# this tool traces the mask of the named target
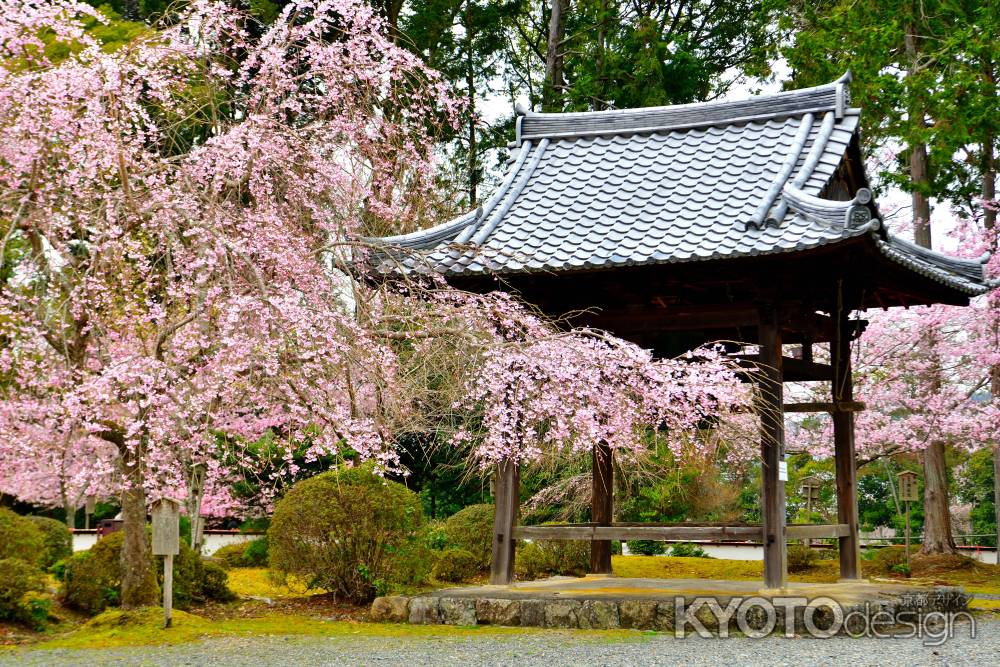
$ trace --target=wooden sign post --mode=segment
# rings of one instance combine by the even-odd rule
[[[822,485],[822,480],[814,476],[808,476],[800,479],[800,491],[805,498],[807,503],[807,514],[811,515],[814,502],[818,502],[820,492]],[[806,537],[803,541],[805,546],[811,546],[811,539]]]
[[[180,503],[170,498],[161,498],[152,505],[152,549],[153,555],[164,556],[163,608],[164,612],[164,629],[172,626],[172,580],[173,556],[179,553],[179,525]]]
[[[917,473],[910,471],[904,471],[897,474],[900,501],[905,503],[905,560],[908,575],[910,571],[910,502],[919,500],[918,495]]]

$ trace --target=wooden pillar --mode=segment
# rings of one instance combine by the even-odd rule
[[[860,576],[859,565],[860,547],[857,503],[857,486],[855,452],[854,411],[835,410],[833,416],[838,522],[849,526],[849,534],[839,538],[840,577],[845,580],[857,580]],[[850,354],[851,333],[849,320],[844,315],[836,324],[834,339],[831,343],[831,352],[834,375],[832,394],[834,404],[853,400],[853,385]]]
[[[787,581],[786,520],[785,474],[781,476],[780,471],[784,469],[784,424],[783,401],[782,343],[777,310],[769,305],[760,310],[759,336],[761,375],[760,389],[761,401],[762,512],[764,552],[764,588],[775,589],[784,588]]]
[[[602,442],[593,449],[591,521],[600,526],[610,526],[613,520],[613,458],[612,451],[606,443]],[[593,540],[591,544],[591,557],[590,572],[597,574],[611,574],[611,540]]]
[[[515,541],[511,535],[516,524],[519,507],[519,466],[514,462],[507,461],[497,465],[495,472],[494,487],[495,513],[490,580],[490,585],[508,585],[514,580]]]

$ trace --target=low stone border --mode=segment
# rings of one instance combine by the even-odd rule
[[[676,625],[677,603],[673,600],[608,599],[512,599],[485,597],[450,597],[443,591],[437,595],[411,597],[397,596],[379,597],[371,605],[371,620],[382,622],[402,622],[414,624],[441,624],[465,626],[488,625],[584,629],[630,629],[674,632]],[[971,597],[959,588],[939,588],[934,590],[900,594],[843,607],[844,614],[848,619],[841,632],[855,633],[872,619],[894,617],[901,612],[920,614],[957,612],[966,610]],[[806,633],[805,613],[808,605],[788,607],[777,604],[774,609],[776,616],[774,634],[782,634],[786,627],[785,618],[789,610],[793,615],[796,634]],[[719,613],[710,605],[702,605],[690,614],[708,630],[719,633]],[[753,607],[743,618],[754,628],[766,627],[769,618],[761,607]],[[830,627],[833,615],[829,608],[821,607],[808,612],[813,623],[821,627]],[[739,630],[737,614],[731,612],[727,629],[733,633]],[[724,610],[730,600],[719,597],[717,607]],[[691,622],[682,618],[681,626],[691,630]]]

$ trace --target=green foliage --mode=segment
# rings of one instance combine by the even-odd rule
[[[268,541],[266,536],[249,541],[227,545],[218,549],[212,554],[212,558],[217,559],[223,563],[225,567],[268,567]]]
[[[218,564],[206,561],[202,563],[202,580],[201,593],[205,599],[226,602],[236,599],[236,596],[228,586],[228,575],[225,569]]]
[[[670,555],[674,557],[712,558],[704,549],[699,546],[689,543],[680,543],[672,545]]]
[[[297,575],[310,586],[328,589],[348,600],[361,603],[369,601],[379,593],[398,585],[411,583],[421,575],[420,559],[427,550],[419,496],[403,486],[377,476],[369,465],[334,470],[299,482],[277,503],[268,533],[271,567],[279,573]],[[408,564],[402,571],[394,559]]]
[[[89,550],[76,553],[64,562],[62,596],[67,605],[89,614],[100,613],[110,606],[116,606],[120,603],[121,581],[121,552],[125,533],[118,531],[102,538]],[[206,563],[182,540],[179,552],[174,558],[173,575],[173,593],[174,607],[185,610],[195,604],[210,600],[226,601],[234,597],[226,584],[228,577],[219,566]],[[150,585],[159,587],[162,583],[163,557],[155,557],[156,580],[150,580]]]
[[[742,514],[739,478],[735,479],[721,465],[686,465],[675,462],[668,451],[656,455],[665,472],[653,482],[643,481],[635,485],[634,489],[620,498],[618,513],[621,520],[652,523],[677,523],[685,521],[726,521],[735,520]],[[753,490],[759,494],[759,486]]]
[[[532,542],[522,542],[518,544],[515,565],[517,577],[523,580],[531,580],[555,575],[576,576],[584,576],[589,572],[591,548],[589,541],[543,540]]]
[[[875,555],[873,560],[882,571],[886,573],[891,573],[895,572],[899,573],[908,574],[906,570],[906,549],[902,546],[890,546],[879,549]],[[911,546],[911,557],[919,551],[919,546]]]
[[[459,582],[471,579],[480,571],[480,564],[477,558],[467,550],[460,548],[448,548],[439,555],[432,571],[433,577],[439,581],[450,582]]]
[[[958,495],[961,501],[974,505],[971,514],[972,534],[987,535],[985,537],[972,538],[971,543],[986,546],[996,546],[996,519],[994,499],[994,454],[991,448],[983,448],[970,456],[958,478]]]
[[[566,91],[561,97],[567,110],[584,110],[596,108],[628,108],[692,102],[709,99],[725,89],[739,71],[755,76],[767,76],[782,34],[777,25],[778,13],[787,3],[779,1],[741,0],[713,0],[695,3],[648,3],[640,6],[619,0],[583,0],[574,4],[566,19],[565,69]],[[558,102],[545,110],[564,111]],[[535,48],[546,48],[543,42]]]
[[[787,567],[789,572],[794,573],[799,573],[807,571],[812,568],[819,559],[819,553],[815,550],[803,544],[792,544],[787,546]]]
[[[489,568],[492,554],[493,527],[495,511],[493,504],[478,504],[469,506],[448,518],[444,525],[443,531],[448,545],[464,550],[471,554],[475,559],[479,569]]]
[[[0,562],[0,620],[5,620],[23,623],[39,629],[43,627],[48,615],[48,601],[34,594],[44,592],[44,580],[42,571],[33,564],[17,558],[2,558]]]
[[[236,543],[223,546],[216,550],[210,557],[222,563],[224,567],[231,568],[248,567],[244,561],[243,556],[246,549],[246,543]]]
[[[18,559],[33,565],[41,565],[45,560],[47,554],[46,547],[46,537],[38,525],[26,517],[21,516],[6,508],[0,508],[0,559]]]
[[[630,554],[650,556],[666,554],[667,546],[663,541],[643,540],[630,540],[626,542]]]
[[[268,539],[266,535],[265,536],[252,540],[248,543],[243,553],[243,560],[250,567],[267,567],[268,563]]]
[[[431,575],[434,566],[441,552],[434,550],[431,546],[434,540],[432,530],[425,524],[416,530],[412,538],[388,549],[391,556],[389,575],[378,584],[378,594],[394,592],[407,592],[425,583]]]
[[[270,517],[266,516],[262,517],[259,517],[247,519],[240,525],[239,529],[241,533],[266,532],[270,526]]]
[[[123,531],[117,531],[100,539],[91,549],[75,553],[65,561],[62,594],[64,602],[71,607],[89,614],[98,614],[109,606],[116,606],[120,599],[121,573],[120,556],[124,538]]]
[[[178,554],[173,557],[173,604],[180,609],[188,609],[195,601],[200,601],[202,584],[204,577],[204,571],[202,560],[185,542],[181,540]],[[162,589],[163,583],[163,557],[156,557],[156,563],[157,581]]]
[[[852,96],[864,109],[861,136],[869,155],[886,146],[898,157],[893,160],[879,159],[881,181],[942,198],[969,214],[982,210],[977,198],[985,165],[983,145],[995,147],[1000,131],[1000,114],[996,113],[996,63],[1000,61],[1000,15],[993,0],[973,0],[969,2],[890,0],[875,2],[834,0],[820,3],[801,3],[796,36],[784,53],[795,76],[794,87],[829,82],[848,69],[853,73]],[[929,184],[910,182],[909,148],[919,143],[929,146]],[[908,29],[917,37],[907,41]]]
[[[49,568],[59,561],[68,557],[72,554],[72,534],[64,522],[46,517],[36,516],[29,516],[28,519],[33,522],[43,535],[45,547],[45,555],[41,565],[45,568]]]

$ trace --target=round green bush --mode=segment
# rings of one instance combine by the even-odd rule
[[[671,547],[670,556],[675,557],[711,558],[703,548],[697,545],[689,543],[678,543]]]
[[[249,567],[268,567],[268,547],[267,536],[247,542],[226,545],[221,547],[212,554],[212,558],[218,560],[226,567],[232,568]]]
[[[447,519],[444,525],[444,532],[448,545],[465,550],[475,557],[478,568],[485,569],[489,567],[492,555],[493,528],[495,511],[493,504],[479,504],[466,507]]]
[[[90,614],[100,613],[110,606],[116,606],[120,603],[121,580],[121,552],[125,533],[118,531],[102,538],[89,550],[77,553],[66,560],[63,575],[62,598],[68,606]],[[228,601],[234,597],[227,585],[228,577],[222,568],[205,563],[188,545],[181,540],[179,553],[174,557],[173,572],[173,605],[179,609],[187,609],[194,604],[207,600]],[[163,568],[163,558],[153,558],[158,584],[162,586]]]
[[[880,570],[886,573],[901,572],[905,571],[906,561],[906,553],[905,548],[902,544],[880,548],[873,559]],[[919,550],[919,546],[911,546],[911,556]]]
[[[792,544],[787,547],[787,568],[790,573],[798,573],[807,571],[812,568],[819,559],[819,553],[810,547],[800,544]]]
[[[40,565],[46,557],[46,549],[45,536],[40,528],[33,522],[26,517],[21,516],[6,508],[0,508],[0,559],[18,559],[36,565]]]
[[[433,568],[432,573],[435,579],[446,582],[459,582],[471,579],[479,572],[480,568],[479,562],[475,556],[465,549],[457,548],[450,548],[443,551],[439,556]]]
[[[267,535],[253,540],[246,544],[242,556],[242,560],[245,567],[268,567],[268,561],[269,547]]]
[[[374,474],[370,466],[337,469],[297,482],[276,505],[268,533],[270,566],[280,574],[294,574],[313,587],[322,587],[349,601],[364,603],[414,575],[415,569],[409,568],[402,572],[395,560],[406,561],[425,543],[421,502],[419,496],[400,484],[386,480]]]
[[[31,594],[44,592],[44,580],[42,571],[36,566],[21,559],[7,558],[0,560],[0,619],[29,624],[34,627],[41,627],[47,618],[48,608],[47,601]]]
[[[546,540],[534,542],[519,542],[515,563],[515,571],[519,579],[526,580],[558,575],[571,576],[583,576],[589,573],[591,549],[589,541]]]
[[[243,555],[246,548],[246,543],[235,543],[226,545],[216,550],[210,557],[221,563],[225,567],[229,568],[240,567],[246,567],[243,559]]]
[[[65,561],[63,577],[62,598],[66,605],[89,614],[98,614],[109,606],[115,606],[119,603],[121,578],[120,554],[124,537],[123,532],[118,531],[99,539],[95,545],[88,550],[75,553]]]
[[[221,602],[226,602],[235,600],[237,596],[233,592],[228,586],[228,573],[218,564],[205,561],[203,565],[202,594],[205,599],[213,600]]]
[[[647,540],[628,540],[626,544],[631,555],[643,555],[648,556],[661,555],[667,552],[667,547],[665,543],[661,541]]]
[[[46,517],[36,516],[26,517],[42,532],[45,546],[45,555],[42,565],[46,569],[52,566],[57,562],[72,555],[72,534],[66,524],[60,521]]]

